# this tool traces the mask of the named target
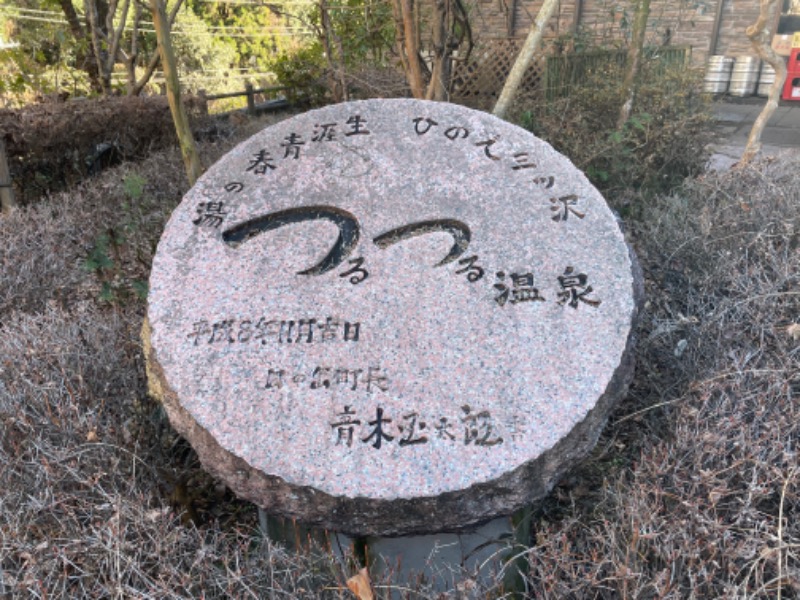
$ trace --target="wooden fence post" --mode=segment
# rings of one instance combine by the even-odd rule
[[[14,196],[11,177],[8,166],[5,142],[4,138],[0,135],[0,208],[3,214],[9,214],[17,205]]]
[[[256,112],[255,107],[255,100],[254,87],[252,83],[248,82],[245,87],[247,96],[247,113],[250,115],[255,115]]]
[[[208,100],[207,93],[205,89],[200,89],[197,94],[201,104],[201,111],[204,116],[208,116],[209,112],[208,111]]]

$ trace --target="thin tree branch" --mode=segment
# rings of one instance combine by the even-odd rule
[[[147,84],[161,61],[160,54],[157,50],[151,58],[141,78],[134,85],[130,95],[138,96]],[[177,16],[179,10],[184,0],[177,0],[168,17],[169,28],[171,28]]]
[[[754,24],[747,28],[746,33],[753,47],[760,57],[773,67],[775,71],[775,78],[766,103],[751,129],[743,155],[737,166],[741,167],[750,163],[758,154],[762,148],[761,139],[763,131],[772,115],[778,106],[780,97],[787,75],[786,65],[770,45],[771,33],[768,25],[773,21],[772,16],[777,5],[777,0],[761,0],[759,16]]]
[[[77,13],[71,0],[59,0],[60,5],[64,13],[72,34],[76,41],[79,41],[85,38],[85,33],[84,29],[81,25]]]
[[[552,16],[558,4],[558,0],[545,0],[531,26],[530,31],[510,72],[496,104],[493,110],[493,114],[499,117],[504,118],[513,99],[522,83],[525,74],[531,62],[541,40],[545,26]]]
[[[130,4],[130,0],[124,0],[122,11],[117,29],[113,29],[113,15],[110,8],[108,20],[112,23],[108,30],[114,32],[108,48],[108,72],[112,71],[115,63],[117,62],[118,52],[120,48],[120,41],[126,24],[128,11]],[[112,4],[116,9],[116,1]]]

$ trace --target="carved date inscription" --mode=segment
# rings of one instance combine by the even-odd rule
[[[196,346],[203,344],[245,344],[249,343],[272,344],[305,344],[339,342],[358,342],[361,334],[361,323],[339,319],[335,317],[287,319],[273,319],[265,317],[237,319],[233,318],[212,321],[202,319],[195,321],[186,337]]]

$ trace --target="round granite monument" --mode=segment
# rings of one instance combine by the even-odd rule
[[[195,447],[205,467],[238,494],[276,514],[349,534],[387,536],[460,529],[509,513],[546,494],[561,474],[591,449],[614,404],[624,392],[632,372],[633,331],[641,289],[634,260],[614,216],[599,193],[567,159],[530,133],[487,114],[450,104],[399,99],[346,103],[311,111],[271,126],[239,145],[206,172],[174,212],[159,243],[150,281],[145,341],[151,387],[162,400],[173,425]]]

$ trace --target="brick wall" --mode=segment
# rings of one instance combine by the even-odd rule
[[[647,45],[691,45],[693,60],[697,64],[704,64],[708,57],[718,0],[652,0],[647,37]],[[543,0],[469,0],[468,8],[476,39],[516,37],[524,39],[541,5]],[[633,17],[632,2],[617,0],[584,0],[579,30],[588,42],[606,45],[620,45],[630,34],[630,23]],[[744,30],[757,19],[759,3],[752,0],[722,0],[724,5],[716,53],[731,56],[754,53]],[[545,38],[548,43],[569,36],[575,31],[575,13],[577,0],[561,0],[554,16],[547,27]]]
[[[716,53],[728,56],[747,55],[754,56],[755,52],[745,34],[746,28],[755,22],[759,14],[758,3],[746,0],[725,0],[723,6],[723,15]]]

